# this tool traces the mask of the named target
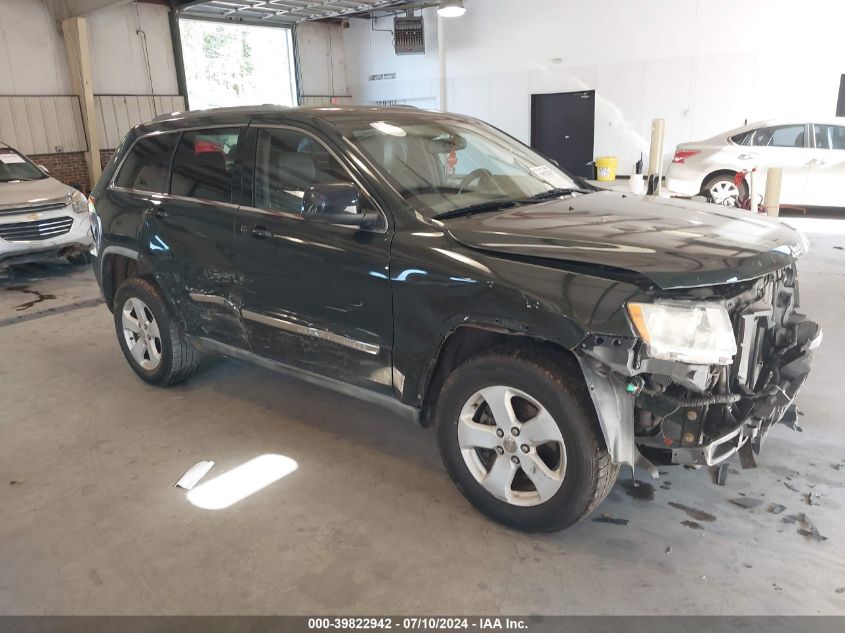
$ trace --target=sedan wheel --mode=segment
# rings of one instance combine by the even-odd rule
[[[134,361],[142,368],[148,370],[155,370],[160,364],[162,356],[162,344],[159,327],[152,312],[144,302],[137,298],[131,296],[124,304],[122,311],[122,320],[123,334],[128,348]]]
[[[566,469],[566,449],[560,429],[549,412],[539,402],[523,391],[509,386],[492,386],[477,391],[464,403],[457,425],[458,441],[465,464],[477,482],[498,499],[517,506],[532,506],[540,504],[552,498],[562,485]]]
[[[739,203],[740,190],[732,180],[724,179],[720,179],[710,184],[708,191],[712,198],[714,203],[729,207],[737,207]]]

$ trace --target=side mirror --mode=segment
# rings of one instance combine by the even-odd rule
[[[41,170],[41,171],[47,175],[49,175],[49,171],[47,167],[44,165],[40,164],[36,166]]]
[[[372,225],[379,219],[376,211],[362,211],[358,189],[355,184],[344,182],[337,183],[323,183],[310,186],[304,192],[303,199],[302,214],[305,220],[312,222],[350,226],[355,226],[364,228]]]

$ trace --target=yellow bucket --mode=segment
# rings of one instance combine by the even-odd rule
[[[595,160],[597,178],[598,181],[609,182],[615,180],[618,161],[617,157],[613,156],[605,156],[599,157]]]

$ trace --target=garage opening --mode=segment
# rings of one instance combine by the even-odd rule
[[[287,28],[232,24],[203,20],[180,18],[179,27],[189,104],[191,109],[271,103],[287,106],[297,105],[296,66],[291,29]]]

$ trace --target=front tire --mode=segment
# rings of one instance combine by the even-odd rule
[[[583,378],[564,362],[557,362],[549,356],[518,348],[505,347],[496,349],[466,361],[449,376],[438,399],[435,415],[436,430],[441,456],[452,480],[465,497],[483,514],[510,527],[526,532],[557,531],[570,526],[592,512],[608,494],[617,478],[619,467],[611,462]]]
[[[130,278],[123,282],[116,292],[114,304],[114,322],[119,343],[127,361],[138,376],[148,383],[160,386],[167,386],[186,380],[197,368],[200,358],[198,351],[187,340],[181,327],[172,314],[157,287],[143,278]]]

